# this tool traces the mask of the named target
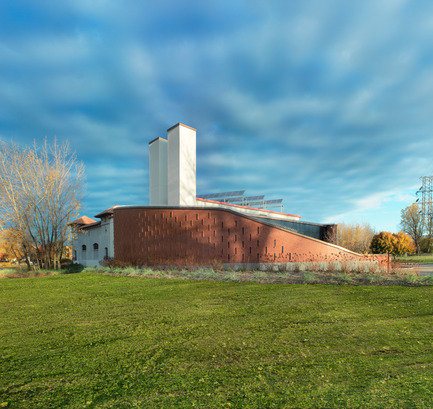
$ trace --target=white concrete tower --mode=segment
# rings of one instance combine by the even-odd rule
[[[168,140],[161,138],[157,138],[149,143],[149,201],[150,205],[168,205],[168,164],[167,160],[168,150]]]
[[[196,206],[196,129],[180,123],[179,123],[167,130],[168,138],[168,205],[183,206]]]

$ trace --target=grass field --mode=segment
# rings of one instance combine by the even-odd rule
[[[433,255],[415,255],[413,256],[397,257],[396,260],[405,263],[412,263],[429,264],[433,264]]]
[[[433,408],[433,333],[432,329],[433,287],[261,284],[150,278],[116,277],[92,273],[82,273],[20,279],[0,279],[1,326],[0,407],[17,408],[286,408],[294,407],[389,408]]]

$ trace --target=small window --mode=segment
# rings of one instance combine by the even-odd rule
[[[105,257],[109,258],[108,257],[108,249],[109,248],[105,247]]]
[[[82,251],[86,251],[86,245],[82,245]]]
[[[94,243],[93,245],[93,249],[96,250],[100,249],[99,248],[98,243]]]

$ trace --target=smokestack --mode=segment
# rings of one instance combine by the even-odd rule
[[[181,206],[195,206],[196,202],[196,129],[180,123],[179,123],[167,130],[168,138],[168,205]]]
[[[149,201],[150,205],[168,205],[168,169],[167,165],[168,145],[168,140],[161,138],[157,138],[149,143]]]

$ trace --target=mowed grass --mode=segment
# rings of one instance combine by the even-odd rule
[[[433,254],[431,255],[420,255],[406,256],[396,257],[396,261],[398,261],[404,263],[412,263],[429,264],[433,264]]]
[[[19,408],[298,408],[306,407],[379,408],[433,408],[433,287],[303,285],[246,283],[119,277],[88,273],[76,274],[0,280],[1,329],[0,407]]]

